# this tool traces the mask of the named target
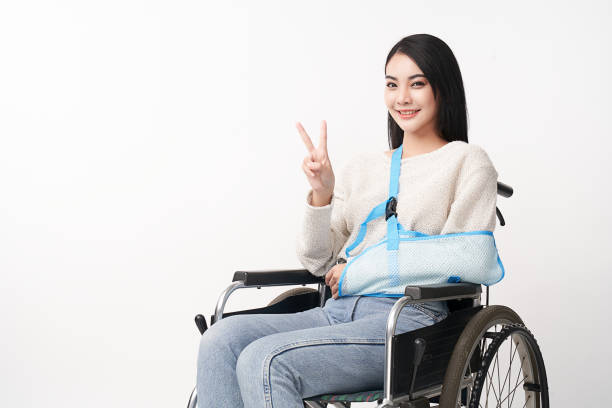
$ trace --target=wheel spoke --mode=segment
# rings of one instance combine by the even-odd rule
[[[513,393],[520,384],[520,382],[511,392],[510,390],[508,396],[506,396],[503,400],[499,402],[499,406],[501,406],[501,403],[510,397],[510,393]],[[523,378],[523,380],[521,382],[522,384],[525,378]]]
[[[488,399],[489,391],[492,390],[496,398],[499,400],[499,399],[496,392],[495,393],[494,383],[493,374],[489,375],[488,371],[487,374],[487,376],[489,379],[490,384],[489,385],[487,389],[487,401]],[[494,365],[492,370],[494,373],[495,369],[495,366],[496,362],[494,362]]]
[[[510,338],[510,361],[508,369],[509,387],[510,389],[511,377],[511,371],[512,363],[514,356],[512,352],[513,341],[511,336]],[[508,400],[508,408],[510,408],[510,400]],[[515,348],[515,354],[516,352],[517,348],[516,350]]]
[[[523,357],[521,360],[521,366],[517,375],[517,376],[515,384],[515,390],[518,383],[519,379],[521,376],[522,368],[522,364],[525,358]],[[510,403],[511,405],[514,399],[514,393],[511,401]],[[524,376],[523,381],[525,378]]]
[[[502,389],[501,388],[501,383],[500,379],[499,366],[498,353],[495,353],[495,358],[497,365],[497,369],[498,387],[499,393],[498,404],[499,402],[499,398],[501,398]]]
[[[502,385],[502,390],[500,390],[500,395],[504,394],[503,393],[503,389],[505,388],[506,380],[508,381],[508,387],[510,390],[511,385],[510,368],[511,370],[512,363],[514,356],[516,353],[517,349],[515,349],[515,353],[513,355],[511,351],[511,359],[510,357],[508,372],[507,372]],[[513,345],[512,339],[510,339],[510,350],[512,350],[512,343]]]

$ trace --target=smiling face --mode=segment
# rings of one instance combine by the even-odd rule
[[[406,55],[401,53],[396,53],[389,61],[385,70],[385,85],[384,100],[390,114],[395,121],[404,132],[405,136],[410,135],[420,138],[430,137],[433,133],[435,138],[438,133],[436,129],[437,103],[434,97],[432,88],[428,80],[414,61]],[[403,112],[411,110],[419,110],[416,114],[409,112],[405,116]]]

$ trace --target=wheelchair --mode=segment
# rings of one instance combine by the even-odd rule
[[[350,408],[352,403],[376,401],[378,408],[421,408],[433,406],[441,408],[516,407],[549,408],[548,384],[542,354],[536,340],[517,313],[507,306],[489,305],[490,287],[485,289],[485,305],[481,304],[482,285],[460,282],[418,286],[406,286],[404,295],[396,301],[387,318],[385,346],[385,363],[383,389],[346,394],[341,392],[303,398],[304,408],[343,407]],[[332,294],[323,277],[314,276],[306,269],[287,270],[236,271],[231,284],[219,295],[214,314],[210,316],[211,325],[223,318],[237,314],[274,313],[295,313],[323,305]],[[446,300],[450,312],[445,319],[430,326],[395,335],[397,317],[407,304]],[[303,286],[317,283],[319,288],[297,287],[282,293],[264,307],[246,310],[224,313],[226,301],[235,290],[242,288],[259,288],[266,286]],[[513,188],[498,181],[498,194],[507,198],[513,194]],[[198,314],[194,320],[201,335],[208,327],[204,315]],[[188,408],[197,408],[197,395],[195,387],[189,397]],[[501,226],[506,225],[501,212],[495,208]]]

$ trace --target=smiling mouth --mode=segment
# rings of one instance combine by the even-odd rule
[[[419,108],[418,110],[404,111],[406,113],[404,113],[401,111],[397,111],[399,114],[401,118],[410,118],[416,116],[416,115],[420,110]]]

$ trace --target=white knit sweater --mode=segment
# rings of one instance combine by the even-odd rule
[[[497,171],[484,149],[476,145],[458,141],[453,141],[431,152],[401,159],[400,180],[397,207],[398,220],[405,229],[435,235],[481,230],[494,231],[496,223]],[[374,207],[388,199],[391,157],[383,151],[359,153],[336,175],[336,185],[330,204],[320,207],[312,206],[312,189],[307,194],[305,217],[297,238],[296,253],[303,267],[316,276],[324,276],[331,268],[339,256],[349,261],[363,250],[384,238],[387,231],[387,224],[382,216],[368,223],[366,237],[351,253],[351,258],[345,257],[345,250],[356,238],[360,226]]]

